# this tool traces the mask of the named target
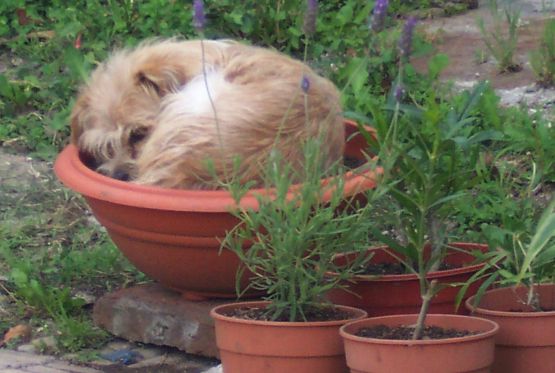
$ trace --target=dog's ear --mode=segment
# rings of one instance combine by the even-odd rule
[[[79,139],[83,132],[81,121],[82,113],[84,113],[87,107],[86,99],[81,95],[77,100],[74,105],[70,116],[71,138],[71,144],[77,145]]]
[[[185,82],[187,78],[183,68],[180,64],[173,64],[166,61],[149,61],[149,63],[142,66],[135,76],[136,84],[143,87],[148,92],[162,97],[169,93],[178,89]]]

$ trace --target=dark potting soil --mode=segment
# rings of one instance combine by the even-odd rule
[[[272,315],[266,308],[260,307],[245,307],[231,310],[223,314],[226,316],[249,320],[288,322],[289,320],[289,314],[285,314],[275,320],[270,319]],[[325,308],[316,308],[309,310],[305,315],[307,320],[300,319],[297,321],[305,321],[312,322],[327,321],[344,320],[352,318],[353,314],[333,307],[327,307]]]
[[[386,263],[371,263],[367,264],[364,270],[363,275],[396,275],[405,274],[409,273],[404,265],[398,262],[392,263],[384,262]],[[442,263],[439,268],[439,271],[449,270],[452,269],[459,268],[462,266],[446,263]]]
[[[550,308],[540,307],[539,309],[535,309],[531,307],[530,308],[524,309],[523,308],[513,309],[507,310],[510,312],[520,313],[527,312],[551,312],[555,311],[555,307],[548,307]]]
[[[348,169],[355,169],[361,166],[366,163],[366,160],[349,156],[344,156],[344,166]]]
[[[361,337],[381,339],[400,340],[411,340],[414,330],[414,326],[405,326],[391,327],[384,325],[379,325],[369,328],[361,328],[354,334]],[[457,338],[477,334],[476,332],[464,330],[448,329],[435,326],[427,326],[424,330],[422,340],[437,339]]]

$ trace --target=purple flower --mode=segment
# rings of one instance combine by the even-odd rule
[[[310,81],[308,77],[309,76],[304,75],[301,81],[301,88],[305,94],[307,94],[309,90],[310,86]]]
[[[400,38],[398,46],[400,53],[401,58],[408,60],[410,56],[414,29],[418,21],[416,17],[410,17],[405,24]]]
[[[393,92],[396,101],[400,103],[402,101],[406,94],[406,90],[405,89],[402,85],[398,84],[399,85],[396,85],[394,89],[394,94]]]
[[[388,4],[388,0],[377,0],[374,7],[373,12],[370,23],[370,29],[375,32],[379,32],[384,29],[385,19],[387,12]]]
[[[304,33],[308,36],[313,35],[316,31],[316,23],[318,11],[318,0],[307,0],[307,5],[304,20],[304,24],[303,29]]]
[[[204,12],[204,5],[202,0],[194,0],[193,7],[193,24],[194,28],[198,31],[202,31],[203,30],[206,23],[206,20]]]

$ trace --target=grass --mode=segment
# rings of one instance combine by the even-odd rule
[[[9,180],[0,186],[0,238],[0,273],[6,274],[7,280],[0,283],[7,300],[5,313],[0,324],[0,334],[16,324],[30,324],[38,335],[54,335],[57,345],[52,352],[73,352],[96,347],[110,339],[109,335],[92,324],[90,316],[90,303],[86,298],[95,298],[111,290],[144,280],[143,276],[128,263],[109,239],[106,233],[92,220],[83,200],[61,186],[49,173],[23,181]]]

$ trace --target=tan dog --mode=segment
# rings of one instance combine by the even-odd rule
[[[331,82],[317,75],[306,65],[274,51],[225,41],[204,41],[204,60],[200,41],[184,41],[168,40],[145,43],[135,49],[116,53],[94,71],[88,83],[81,91],[71,116],[72,141],[95,169],[108,176],[137,183],[172,188],[211,188],[213,176],[206,167],[206,160],[212,160],[217,175],[222,178],[231,171],[234,158],[239,155],[241,162],[239,175],[242,180],[253,180],[260,184],[265,163],[271,150],[275,148],[295,167],[302,167],[303,161],[302,145],[307,138],[323,136],[323,151],[328,165],[341,159],[344,141],[344,132],[338,91]]]

